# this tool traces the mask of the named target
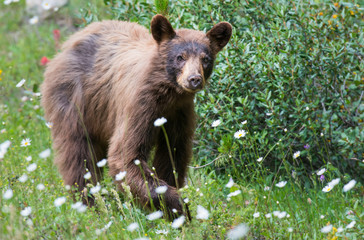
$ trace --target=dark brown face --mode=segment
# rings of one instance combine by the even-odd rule
[[[164,50],[164,56],[166,56],[166,69],[169,79],[184,90],[188,92],[194,93],[202,89],[205,85],[208,78],[211,75],[216,54],[228,43],[232,33],[232,26],[226,22],[221,22],[217,24],[205,34],[201,32],[192,30],[184,31],[180,30],[176,33],[168,20],[163,15],[157,15],[153,17],[151,24],[151,32],[154,39]]]
[[[213,56],[209,47],[201,43],[195,42],[182,42],[177,44],[173,43],[170,44],[168,52],[166,69],[170,79],[171,79],[182,88],[186,91],[194,93],[202,89],[205,85],[207,80],[210,76],[212,72],[214,60]]]

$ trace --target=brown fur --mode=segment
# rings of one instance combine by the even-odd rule
[[[83,178],[87,168],[92,174],[91,182],[95,184],[102,179],[101,172],[96,163],[107,156],[111,177],[122,171],[127,171],[126,180],[133,194],[139,197],[141,203],[150,206],[150,201],[141,168],[142,168],[155,206],[160,207],[158,196],[154,190],[157,186],[164,185],[169,186],[165,196],[165,203],[168,209],[175,209],[180,213],[184,212],[176,188],[183,186],[187,168],[192,155],[192,141],[195,127],[194,92],[183,86],[185,80],[179,78],[177,87],[166,75],[166,59],[169,44],[193,41],[210,47],[214,59],[216,54],[227,42],[231,34],[231,26],[225,22],[225,32],[220,30],[227,40],[225,44],[221,45],[218,37],[210,38],[202,32],[184,29],[175,31],[164,17],[157,15],[152,21],[152,35],[143,27],[134,23],[115,21],[106,21],[93,23],[83,30],[75,34],[63,45],[62,50],[49,64],[45,73],[45,80],[42,86],[42,103],[47,121],[53,122],[52,132],[53,142],[56,153],[55,162],[66,184],[76,185],[81,192],[88,181]],[[177,184],[174,179],[172,166],[165,139],[160,127],[154,127],[153,122],[160,117],[164,117],[168,120],[165,126],[173,153],[173,158],[178,176]],[[156,146],[153,164],[158,178],[151,176],[152,171],[147,164],[151,149]],[[193,71],[198,72],[201,67],[196,60],[192,60]],[[141,162],[139,167],[133,163],[138,158]],[[222,28],[217,24],[213,32],[218,35],[216,29]],[[189,71],[184,68],[183,74],[187,76]],[[203,78],[203,86],[207,79]]]

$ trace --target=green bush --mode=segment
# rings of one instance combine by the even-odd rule
[[[363,113],[364,107],[362,103],[364,75],[363,30],[362,25],[363,11],[355,2],[334,4],[330,1],[216,1],[179,1],[169,2],[169,18],[174,28],[192,28],[206,31],[219,21],[229,21],[234,27],[233,37],[224,51],[219,54],[215,70],[208,88],[197,95],[196,104],[197,112],[200,117],[196,135],[195,154],[195,161],[200,165],[208,163],[215,159],[214,164],[217,170],[226,170],[236,175],[242,175],[242,167],[249,170],[257,167],[257,159],[262,156],[265,169],[276,172],[283,168],[290,172],[294,170],[298,176],[308,177],[314,171],[324,165],[333,164],[342,171],[358,175],[363,180],[359,173],[363,168]],[[147,1],[116,0],[104,2],[111,8],[114,19],[138,22],[148,27],[152,16],[157,13],[156,8]],[[247,134],[244,138],[235,139],[233,134],[240,129],[246,130]],[[219,118],[223,123],[215,128],[211,127],[211,122]],[[292,156],[299,150],[301,155],[296,159]],[[157,5],[160,12],[167,9]]]

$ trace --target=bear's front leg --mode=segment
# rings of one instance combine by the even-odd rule
[[[150,127],[143,124],[138,124],[138,122],[133,122],[133,124],[126,126],[122,124],[115,132],[110,142],[108,158],[111,176],[115,179],[115,175],[123,171],[126,171],[125,181],[130,187],[131,192],[134,196],[138,197],[141,204],[150,208],[153,206],[158,209],[162,209],[162,203],[165,207],[170,219],[175,217],[171,210],[176,208],[177,214],[183,214],[183,208],[180,201],[180,197],[176,190],[176,188],[169,185],[164,180],[157,178],[147,164],[149,153],[153,145],[153,140],[159,129],[155,128],[152,123]],[[167,186],[167,190],[162,197],[155,191],[158,186]],[[121,186],[118,187],[122,190]]]

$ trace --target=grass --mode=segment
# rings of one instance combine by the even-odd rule
[[[353,177],[341,173],[330,163],[326,163],[325,181],[321,182],[316,174],[309,175],[313,186],[305,186],[291,170],[281,158],[279,171],[272,174],[259,162],[237,168],[233,166],[234,176],[240,176],[230,188],[225,186],[231,177],[228,172],[221,173],[210,168],[190,168],[188,186],[180,191],[183,197],[189,199],[190,209],[194,218],[192,222],[186,223],[179,229],[172,228],[171,223],[163,219],[151,221],[146,217],[149,213],[136,204],[135,199],[128,195],[115,193],[115,187],[105,168],[105,178],[100,184],[102,189],[97,195],[98,200],[96,206],[81,213],[71,207],[74,201],[53,164],[53,152],[49,157],[41,158],[38,154],[47,149],[51,149],[50,132],[43,117],[43,110],[39,107],[41,98],[33,94],[39,92],[44,67],[39,62],[43,56],[50,58],[57,52],[52,33],[54,29],[60,29],[62,42],[75,30],[72,25],[66,24],[70,20],[64,16],[72,15],[78,4],[61,9],[57,15],[37,25],[28,25],[23,3],[16,3],[6,6],[0,3],[0,22],[5,24],[0,24],[0,67],[1,71],[0,92],[0,144],[8,140],[12,142],[0,163],[0,239],[134,239],[138,238],[155,239],[226,239],[230,230],[243,223],[249,226],[248,239],[346,239],[360,239],[363,234],[363,188],[361,183],[357,183],[353,190],[343,192],[343,185],[349,182]],[[198,204],[202,206],[209,212],[208,220],[199,220],[195,218]],[[252,142],[253,134],[249,134],[242,138],[233,140],[242,148]],[[327,193],[322,191],[329,181],[340,177],[340,183]],[[66,203],[55,207],[55,200],[60,197],[66,197]],[[334,228],[327,233],[322,233],[320,229],[331,224]],[[21,147],[21,141],[27,138],[31,139],[30,146]],[[31,212],[27,217],[21,214],[26,207],[31,207]],[[137,223],[138,227],[135,231],[127,230],[131,223]],[[27,167],[34,162],[37,166],[34,171],[28,172]],[[13,196],[8,200],[5,191],[12,188]],[[287,215],[274,216],[273,211],[286,212]],[[281,188],[275,185],[281,181],[287,181],[286,185]],[[24,173],[29,177],[24,183],[19,180]],[[22,78],[26,80],[23,86],[15,87]],[[38,190],[37,184],[44,184],[45,190]],[[283,148],[282,155],[293,154]],[[345,227],[353,221],[357,223],[351,228]],[[156,230],[165,230],[168,234],[161,234]],[[235,196],[227,197],[232,192],[239,193]],[[341,232],[335,231],[341,226],[345,230]],[[210,131],[218,131],[218,126]],[[267,217],[268,212],[273,216]],[[230,134],[235,135],[233,129]]]

